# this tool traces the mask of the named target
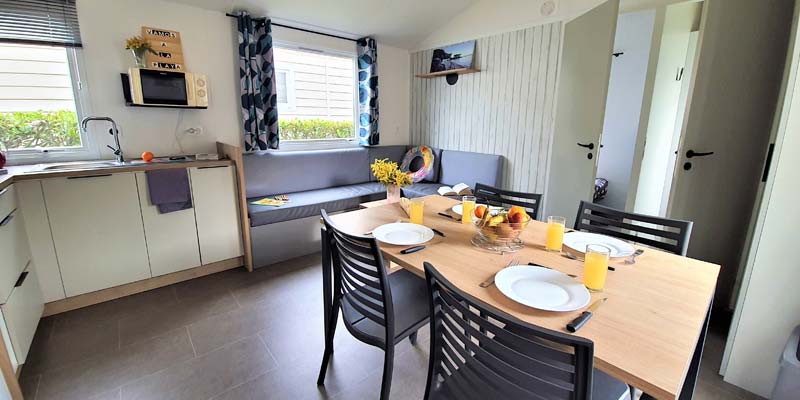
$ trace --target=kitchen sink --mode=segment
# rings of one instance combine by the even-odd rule
[[[104,168],[115,167],[124,165],[125,164],[120,164],[114,161],[95,161],[93,162],[83,162],[69,163],[50,165],[43,167],[40,171],[68,170],[89,169],[100,168]]]

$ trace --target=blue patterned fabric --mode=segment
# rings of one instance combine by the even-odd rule
[[[245,151],[277,149],[279,144],[278,112],[270,19],[262,18],[252,18],[247,12],[241,12],[237,18],[239,53],[239,67],[241,90],[241,98],[244,138]]]
[[[359,115],[358,139],[360,144],[364,146],[371,146],[379,144],[379,135],[378,122],[379,118],[378,95],[377,42],[372,38],[366,37],[357,41],[358,71],[358,95],[359,105],[358,109]]]

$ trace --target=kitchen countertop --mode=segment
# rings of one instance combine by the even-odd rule
[[[187,160],[142,162],[142,160],[137,160],[121,165],[106,165],[88,166],[82,169],[64,169],[46,170],[47,167],[56,165],[90,163],[113,162],[113,160],[96,160],[76,162],[43,163],[22,165],[6,166],[8,173],[0,176],[0,190],[17,181],[42,179],[62,177],[84,176],[97,174],[98,172],[109,173],[131,172],[153,170],[198,167],[206,167],[234,165],[233,160],[225,159],[223,160]]]

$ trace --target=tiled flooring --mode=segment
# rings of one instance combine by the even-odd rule
[[[358,342],[341,326],[337,330],[334,354],[324,387],[317,387],[316,380],[323,348],[320,263],[318,254],[297,259],[250,273],[237,269],[51,317],[42,320],[21,378],[26,399],[89,399],[93,400],[150,399],[373,399],[378,397],[383,360],[382,351]],[[427,327],[420,332],[417,347],[405,340],[396,351],[391,399],[419,399],[423,396],[427,370],[429,334]],[[719,359],[713,360],[715,352],[709,351],[696,398],[703,400],[731,399],[748,400],[758,398],[723,382],[715,372]],[[723,347],[724,341],[711,338],[708,346],[709,350]]]

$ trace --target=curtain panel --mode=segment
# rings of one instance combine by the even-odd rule
[[[379,145],[379,124],[378,86],[377,49],[376,42],[373,38],[365,37],[357,41],[358,73],[358,119],[359,123],[358,134],[359,144],[365,146]]]
[[[272,33],[270,20],[265,18],[254,18],[245,12],[241,12],[237,17],[239,52],[239,67],[244,141],[245,151],[277,149],[279,145],[279,131],[277,101],[272,39]]]

